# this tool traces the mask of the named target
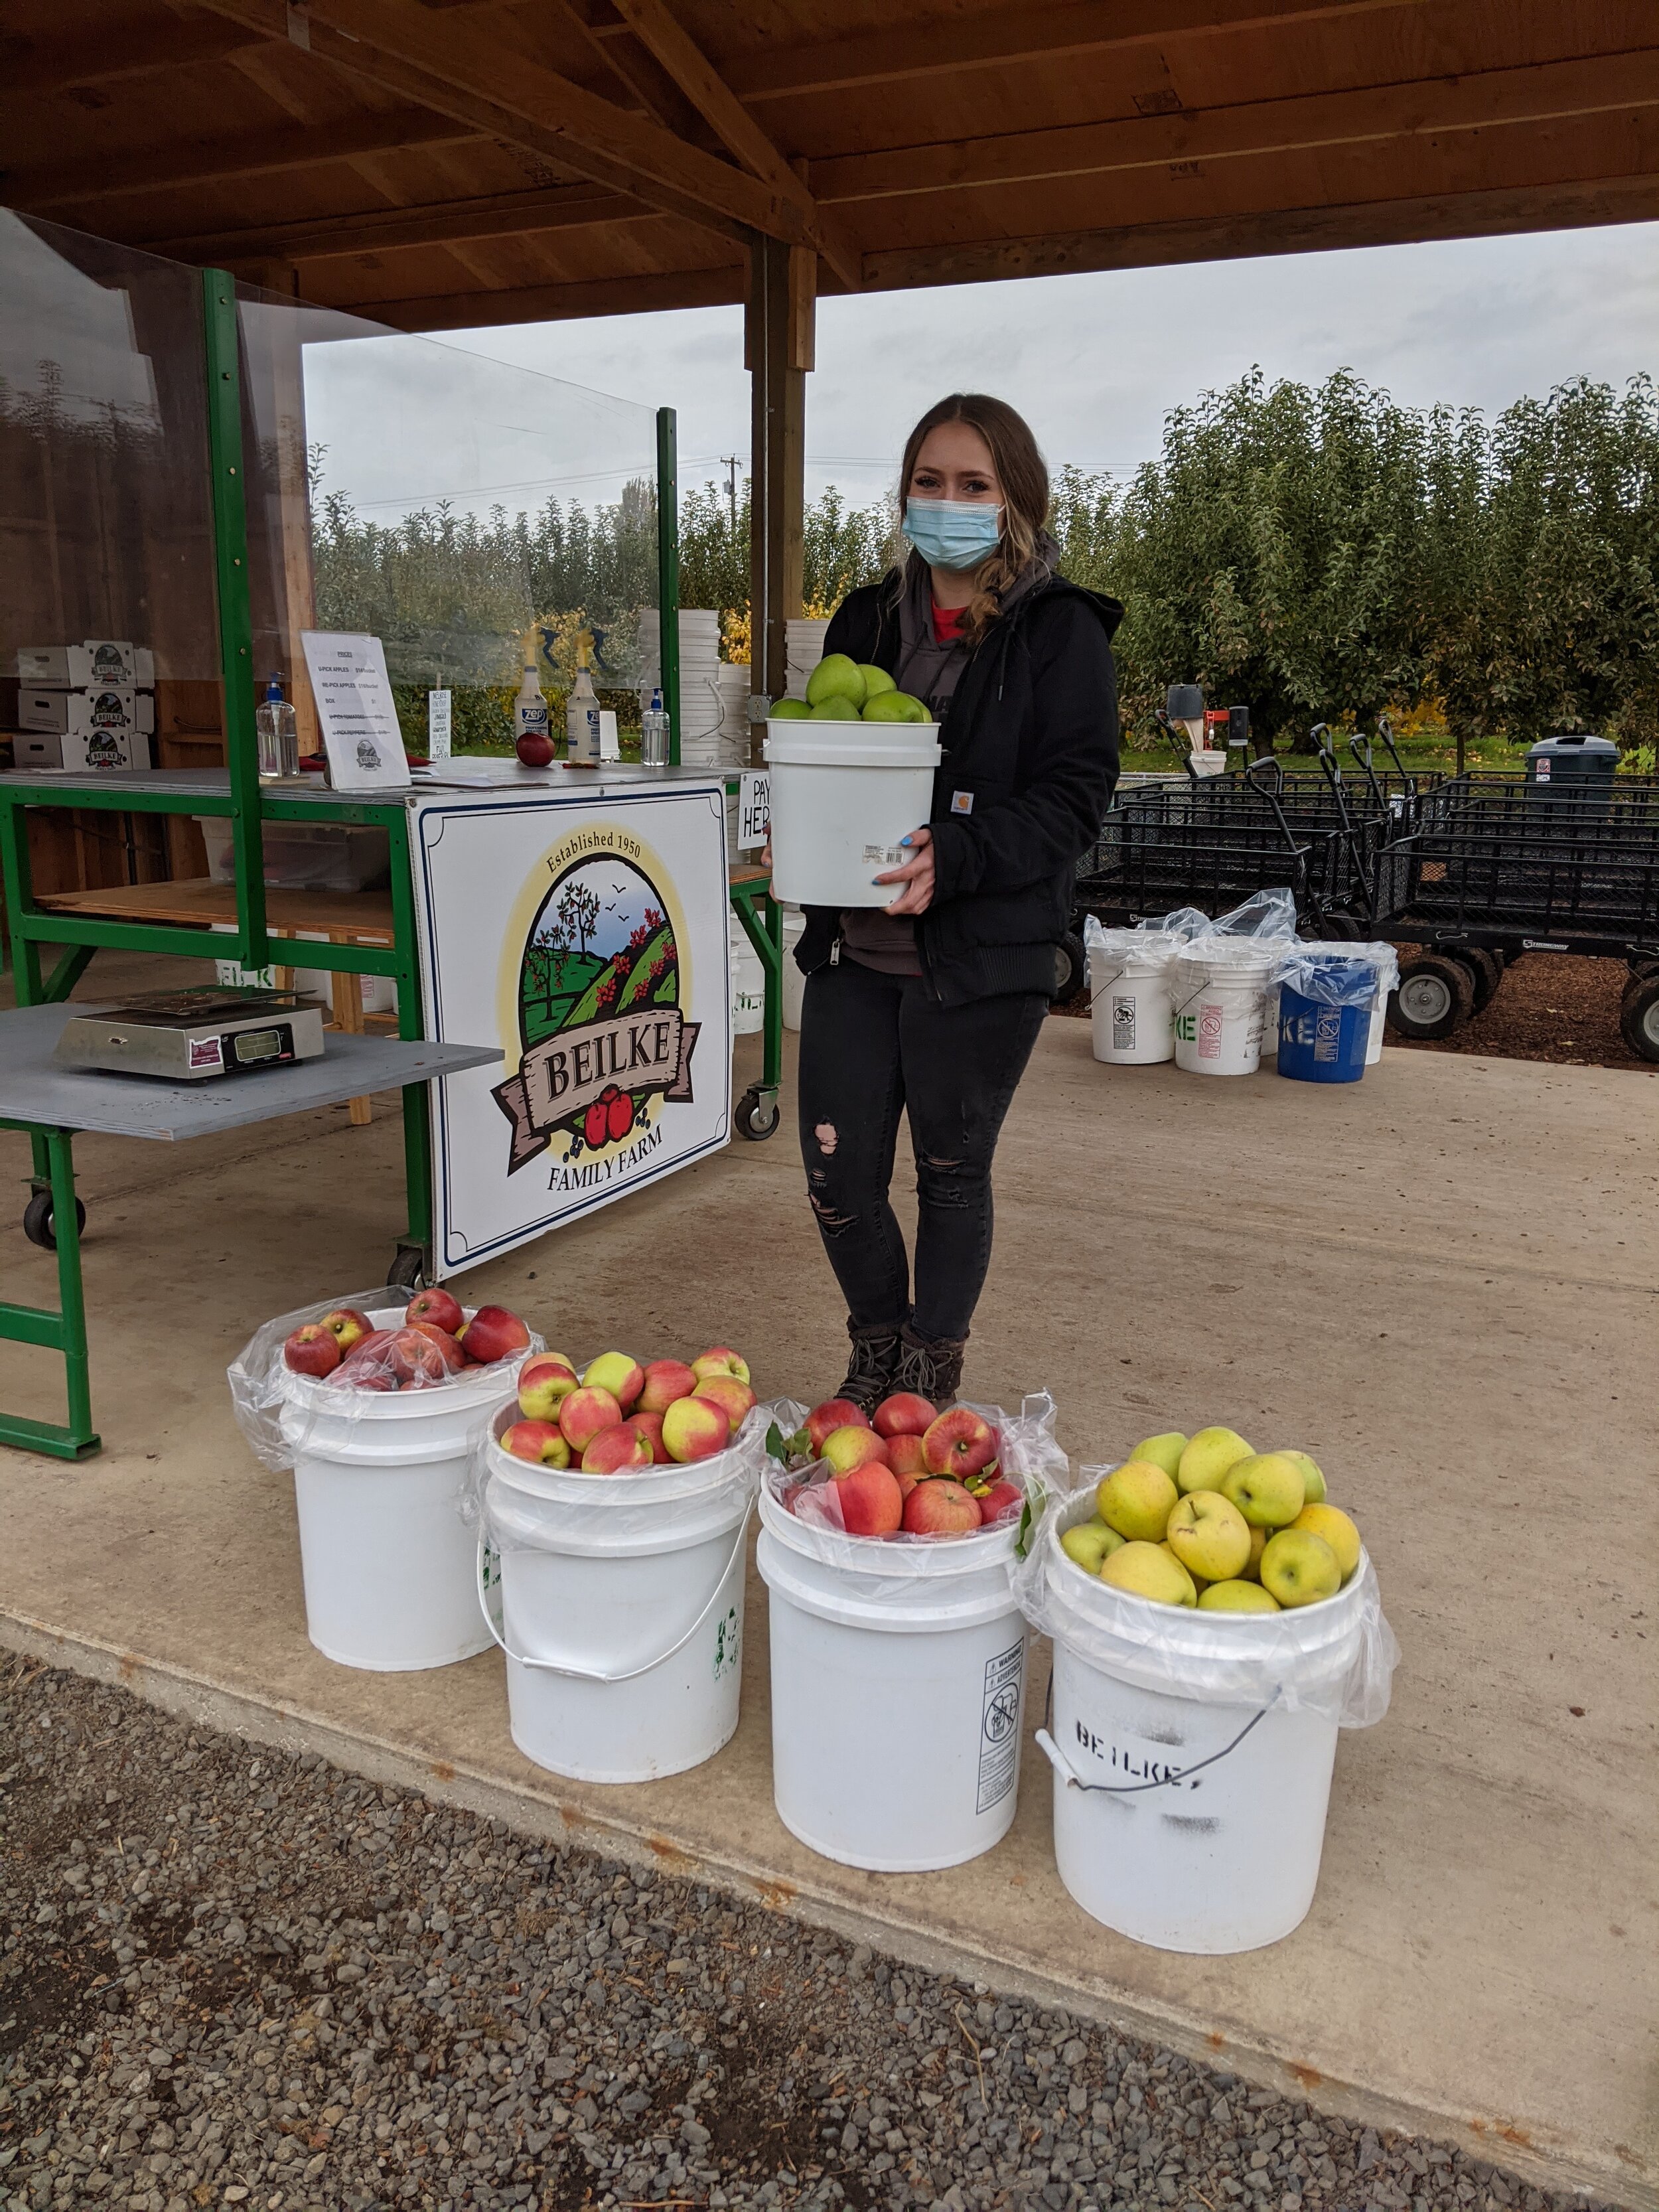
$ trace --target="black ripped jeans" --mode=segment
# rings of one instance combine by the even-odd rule
[[[890,975],[843,957],[806,980],[799,1070],[800,1142],[811,1200],[823,1242],[856,1325],[896,1328],[908,1318],[918,1335],[933,1341],[965,1340],[988,1266],[994,1227],[990,1170],[999,1133],[1046,1015],[1048,1001],[1040,992],[1002,995],[945,1007],[920,977]],[[919,1204],[912,1308],[909,1264],[889,1195],[900,1112],[908,1113]]]

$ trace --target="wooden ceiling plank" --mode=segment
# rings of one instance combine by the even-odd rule
[[[181,260],[218,265],[277,254],[296,261],[308,261],[640,220],[657,213],[638,199],[586,183],[531,192],[486,196],[471,201],[372,210],[299,222],[281,222],[201,234],[135,240],[146,249]]]
[[[746,272],[743,263],[734,263],[645,275],[532,286],[501,291],[477,291],[366,303],[362,313],[398,329],[418,331],[739,303],[744,296]]]
[[[826,223],[807,190],[771,138],[755,120],[690,37],[670,13],[663,0],[614,0],[618,11],[644,46],[675,82],[733,155],[784,196],[794,200],[819,234],[821,252],[846,284],[855,289],[860,283],[858,251],[832,227]]]
[[[1158,166],[1226,160],[1391,138],[1407,138],[1507,125],[1527,125],[1659,102],[1659,46],[1632,53],[1308,95],[1284,100],[830,158],[813,162],[808,171],[818,200],[828,204]]]
[[[210,17],[180,18],[151,13],[91,30],[84,27],[61,40],[39,40],[16,36],[0,38],[0,96],[31,95],[115,82],[223,59],[252,40],[245,28]]]

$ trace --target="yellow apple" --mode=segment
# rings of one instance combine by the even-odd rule
[[[1172,1480],[1176,1480],[1180,1459],[1189,1441],[1182,1432],[1171,1431],[1161,1433],[1144,1440],[1134,1448],[1128,1457],[1133,1461],[1146,1462],[1164,1468]]]
[[[1286,1454],[1271,1453],[1243,1458],[1229,1466],[1222,1478],[1220,1488],[1252,1527],[1282,1528],[1292,1523],[1306,1503],[1302,1471]]]
[[[1221,1488],[1221,1477],[1235,1462],[1252,1455],[1253,1449],[1239,1434],[1225,1427],[1210,1426],[1195,1432],[1181,1454],[1176,1480],[1182,1493]]]
[[[1270,1539],[1263,1553],[1261,1570],[1262,1584],[1284,1608],[1294,1608],[1318,1602],[1336,1595],[1343,1580],[1337,1556],[1325,1539],[1307,1528],[1287,1528],[1278,1530]]]
[[[1106,1559],[1100,1571],[1101,1580],[1121,1590],[1155,1602],[1189,1608],[1196,1604],[1197,1594],[1190,1577],[1178,1561],[1158,1543],[1132,1540]]]
[[[1273,1455],[1291,1460],[1298,1466],[1304,1476],[1306,1504],[1323,1503],[1327,1495],[1327,1486],[1322,1471],[1311,1456],[1299,1450],[1282,1449]]]
[[[1170,1515],[1165,1538],[1188,1571],[1211,1582],[1236,1578],[1248,1563],[1250,1549],[1250,1528],[1237,1507],[1218,1492],[1206,1491],[1190,1493],[1181,1499]]]
[[[1264,1528],[1250,1528],[1251,1546],[1249,1556],[1245,1566],[1239,1571],[1241,1578],[1260,1582],[1260,1564],[1263,1551],[1271,1532]]]
[[[1357,1570],[1361,1554],[1361,1539],[1356,1525],[1346,1513],[1324,1501],[1308,1504],[1292,1525],[1296,1528],[1309,1529],[1326,1541],[1335,1554],[1344,1582]]]
[[[1163,1537],[1178,1493],[1174,1481],[1163,1468],[1150,1462],[1130,1460],[1103,1479],[1097,1491],[1097,1509],[1100,1518],[1127,1539],[1157,1544]]]
[[[1126,1540],[1097,1518],[1072,1526],[1060,1535],[1060,1547],[1073,1561],[1091,1575],[1098,1575],[1105,1557],[1122,1546]]]
[[[1276,1599],[1258,1583],[1240,1578],[1213,1582],[1198,1595],[1198,1608],[1218,1612],[1267,1613],[1281,1610]]]
[[[1167,1537],[1157,1547],[1188,1573],[1196,1594],[1201,1594],[1209,1585],[1207,1579],[1186,1565],[1180,1554],[1171,1545]]]

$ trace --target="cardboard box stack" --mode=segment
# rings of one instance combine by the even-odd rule
[[[16,648],[17,702],[13,753],[15,768],[33,769],[149,769],[152,764],[150,738],[155,728],[154,658],[149,648],[123,641],[88,640],[78,644]]]

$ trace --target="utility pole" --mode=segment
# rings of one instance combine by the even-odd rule
[[[735,456],[720,457],[728,474],[728,501],[732,544],[735,549],[737,543],[737,472],[741,464],[738,457]]]

